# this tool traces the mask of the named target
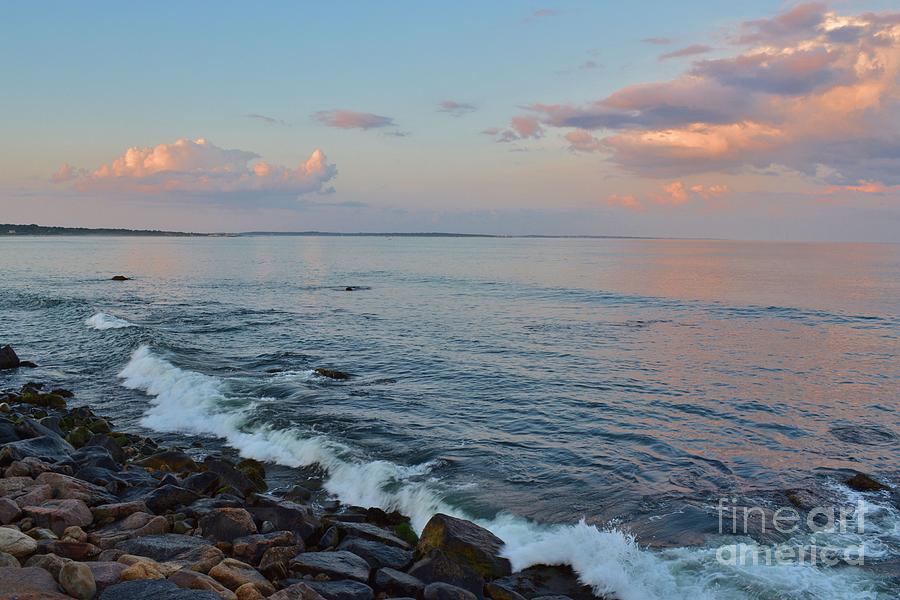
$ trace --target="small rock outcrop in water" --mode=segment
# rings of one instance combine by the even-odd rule
[[[325,368],[315,368],[314,371],[317,375],[335,380],[346,380],[350,379],[350,375],[348,373],[337,370]]]
[[[35,363],[28,361],[22,361],[10,345],[5,345],[0,348],[0,370],[11,369],[22,367],[26,367],[33,368],[37,366]]]
[[[863,473],[857,473],[852,477],[845,481],[847,486],[854,490],[864,492],[888,490],[889,487],[875,480],[869,476]]]
[[[112,281],[126,281],[131,280],[131,278],[123,275],[116,275],[112,277],[111,278]]]
[[[72,392],[57,388],[47,392],[41,383],[29,383],[17,391],[0,393],[0,474],[0,597],[103,600],[364,600],[405,597],[427,600],[518,600],[553,595],[562,600],[587,600],[592,594],[567,567],[536,567],[511,575],[509,562],[498,554],[503,542],[478,525],[441,514],[431,519],[418,540],[407,517],[395,512],[344,506],[329,500],[319,481],[307,480],[281,494],[267,493],[265,464],[249,459],[234,462],[222,455],[163,448],[149,438],[116,430],[115,425],[74,401]],[[349,374],[322,369],[320,375],[344,380]]]

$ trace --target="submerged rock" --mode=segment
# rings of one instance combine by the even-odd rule
[[[537,565],[523,570],[491,583],[530,599],[549,596],[565,596],[573,600],[596,600],[590,587],[579,582],[577,574],[568,566],[555,566]]]
[[[857,491],[866,492],[888,490],[890,488],[884,484],[863,473],[856,473],[854,476],[846,480],[845,484],[852,489]]]
[[[128,277],[123,275],[116,275],[112,277],[111,278],[112,281],[127,281],[132,279]]]
[[[346,380],[350,379],[350,375],[345,372],[337,370],[319,367],[314,369],[314,371],[317,375],[335,380]]]

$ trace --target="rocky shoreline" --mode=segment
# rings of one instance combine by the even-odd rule
[[[20,389],[0,394],[0,599],[203,600],[369,600],[392,598],[427,600],[590,600],[595,597],[568,567],[535,566],[513,574],[510,563],[501,556],[502,540],[474,523],[446,515],[435,514],[418,537],[403,514],[343,505],[329,499],[317,479],[307,479],[282,494],[268,492],[265,464],[249,459],[236,461],[195,448],[162,447],[151,438],[116,430],[112,422],[79,405],[72,392],[29,382]]]

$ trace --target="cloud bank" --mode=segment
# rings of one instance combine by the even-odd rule
[[[838,14],[819,4],[804,4],[772,18],[740,23],[731,38],[736,52],[728,58],[697,60],[675,80],[627,86],[588,105],[537,103],[526,107],[542,127],[567,128],[596,136],[596,145],[579,132],[568,138],[571,150],[590,151],[601,148],[612,161],[630,172],[650,177],[669,178],[704,172],[785,168],[833,185],[854,185],[861,181],[900,185],[900,13],[867,13],[851,16]],[[513,127],[500,131],[498,141],[525,138]],[[706,47],[699,44],[662,56],[672,57],[698,53]]]
[[[170,144],[162,144],[152,147],[131,147],[120,157],[93,170],[76,169],[66,163],[51,178],[52,182],[68,185],[81,192],[96,192],[100,191],[149,194],[178,193],[196,195],[248,194],[256,196],[271,196],[294,197],[308,193],[325,191],[325,184],[336,175],[336,168],[329,164],[323,152],[317,148],[305,161],[292,168],[260,161],[257,153],[241,150],[220,148],[203,138],[193,140],[180,139]]]

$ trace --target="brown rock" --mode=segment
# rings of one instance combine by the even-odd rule
[[[242,585],[235,590],[235,593],[237,600],[262,600],[266,597],[259,589],[258,585],[253,583],[249,583]]]
[[[209,571],[209,575],[224,585],[231,590],[235,590],[242,585],[249,583],[259,583],[264,589],[268,589],[270,595],[275,589],[262,574],[257,571],[250,565],[234,559],[226,558],[221,562]]]
[[[28,506],[37,506],[48,500],[52,499],[52,488],[48,485],[33,485],[25,492],[15,497],[16,504],[21,508]]]
[[[130,502],[107,504],[96,506],[91,509],[94,516],[95,521],[102,525],[121,519],[138,512],[147,513],[150,511],[142,500]]]
[[[91,560],[100,554],[100,549],[92,544],[84,542],[57,540],[42,543],[44,550],[65,558],[77,561]]]
[[[96,561],[86,563],[90,569],[94,578],[98,592],[111,585],[114,585],[122,580],[122,572],[129,567],[124,564],[112,561]]]
[[[23,558],[28,556],[36,551],[38,547],[37,542],[29,536],[15,529],[8,527],[0,527],[0,551],[6,552],[18,558]]]
[[[60,572],[59,581],[60,586],[71,596],[79,600],[92,600],[96,594],[97,589],[93,574],[90,568],[84,563],[72,561],[63,566]]]
[[[225,600],[237,600],[236,593],[228,589],[210,576],[190,570],[182,569],[172,574],[168,580],[185,589],[192,589],[212,591],[217,594]]]
[[[78,526],[72,526],[67,528],[63,532],[62,537],[64,541],[69,541],[86,542],[88,537],[82,528]]]
[[[172,450],[166,450],[153,455],[138,461],[134,464],[151,469],[179,473],[189,472],[192,473],[200,471],[200,469],[196,462],[189,456],[183,452]]]
[[[291,560],[298,554],[305,549],[302,545],[276,547],[268,549],[260,560],[259,565],[259,570],[268,578],[274,580],[278,580],[287,578],[289,574],[289,565]]]
[[[17,504],[12,500],[6,497],[0,497],[0,522],[4,525],[17,521],[21,515],[21,510]]]
[[[416,557],[420,558],[427,555],[433,550],[440,550],[450,559],[465,565],[486,579],[492,579],[507,576],[512,572],[509,561],[499,555],[504,542],[489,531],[469,521],[438,513],[429,520],[421,534],[416,550]]]
[[[232,546],[232,552],[234,557],[240,560],[253,564],[258,564],[267,550],[274,547],[292,546],[303,545],[291,531],[280,531],[266,534],[251,535],[234,539]]]
[[[50,573],[54,580],[58,580],[60,571],[69,560],[51,553],[49,554],[37,555],[33,556],[26,561],[24,566],[40,568]]]
[[[59,499],[73,499],[80,500],[92,506],[105,503],[114,498],[105,489],[90,483],[60,473],[46,472],[37,476],[35,480],[38,484],[49,485],[52,491],[52,497]]]
[[[59,536],[68,527],[75,525],[80,526],[91,525],[93,516],[85,501],[78,499],[47,500],[39,506],[26,506],[23,511],[33,519],[38,526],[50,528]]]
[[[24,597],[29,594],[56,594],[58,590],[57,584],[53,577],[44,569],[33,567],[16,568],[11,567],[0,568],[0,589],[3,593],[3,598],[11,598]]]
[[[148,580],[165,579],[165,575],[159,565],[155,561],[143,560],[130,565],[121,572],[121,580],[125,581],[138,580]]]
[[[257,529],[252,516],[248,511],[242,508],[217,508],[204,515],[200,521],[200,527],[205,538],[213,540],[230,542],[237,538],[257,533]]]
[[[267,600],[324,600],[324,598],[314,590],[304,583],[297,583],[269,596]]]

